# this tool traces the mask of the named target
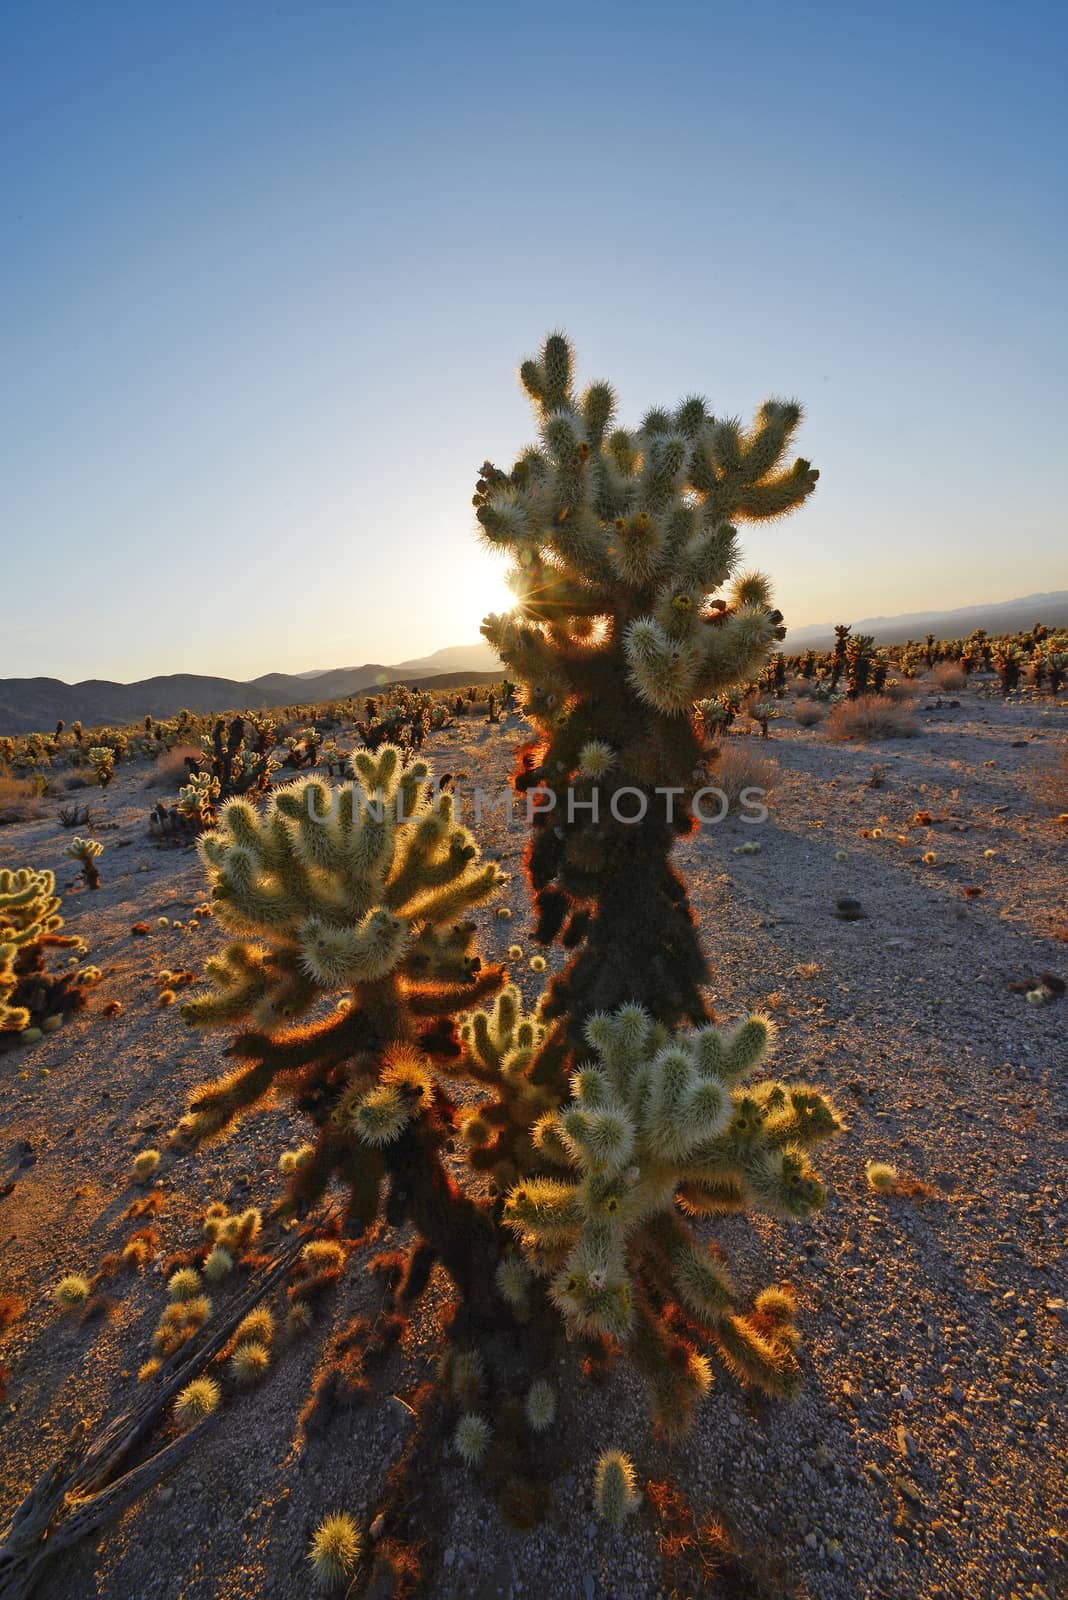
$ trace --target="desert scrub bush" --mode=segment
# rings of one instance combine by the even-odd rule
[[[15,871],[0,868],[0,1050],[27,1032],[39,1029],[53,1016],[60,1017],[85,1005],[85,987],[76,968],[57,975],[46,972],[46,953],[53,948],[67,948],[83,954],[85,947],[80,937],[61,934],[63,923],[53,873],[26,868]]]
[[[931,679],[935,687],[941,692],[956,692],[967,688],[968,675],[964,668],[954,661],[944,661],[936,664],[931,671]]]
[[[863,695],[855,700],[841,702],[834,706],[823,725],[827,738],[833,742],[856,742],[913,737],[920,731],[910,708],[883,695]]]
[[[354,1519],[348,1513],[335,1513],[323,1519],[312,1536],[308,1557],[316,1587],[327,1590],[339,1588],[349,1580],[354,1572],[361,1551],[361,1538]]]
[[[0,773],[0,825],[29,821],[44,814],[44,806],[42,784],[35,778],[18,778],[6,773]]]
[[[63,854],[78,862],[81,868],[81,875],[90,891],[100,887],[100,875],[96,862],[104,848],[100,842],[82,837],[76,837],[64,847]]]
[[[826,714],[825,708],[817,702],[811,701],[799,701],[792,707],[790,714],[799,727],[808,728],[816,726],[824,721]]]
[[[153,767],[143,780],[144,790],[169,789],[174,788],[187,779],[191,765],[198,765],[203,753],[200,747],[191,743],[175,745],[160,754]]]
[[[202,836],[199,847],[211,882],[216,921],[237,937],[204,968],[211,989],[184,1004],[182,1014],[194,1028],[240,1028],[228,1051],[239,1065],[195,1093],[178,1132],[194,1145],[221,1135],[278,1085],[308,1112],[319,1135],[312,1151],[289,1175],[289,1204],[300,1208],[317,1200],[335,1175],[349,1191],[349,1221],[358,1233],[378,1215],[382,1178],[389,1179],[394,1212],[403,1209],[440,1236],[446,1262],[463,1248],[445,1240],[438,1193],[445,1180],[438,1151],[452,1131],[452,1104],[438,1090],[435,1074],[448,1074],[459,1053],[452,1019],[501,987],[501,970],[484,967],[473,949],[474,925],[465,914],[496,892],[500,870],[481,861],[473,836],[456,821],[453,796],[435,789],[427,764],[388,746],[353,754],[356,781],[341,790],[309,777],[272,791],[262,816],[241,800],[224,807],[218,830]],[[351,1003],[320,1020],[303,1020],[322,997],[343,994]]]
[[[763,802],[774,788],[780,772],[775,761],[762,755],[743,740],[732,738],[711,749],[708,756],[706,786],[713,792],[701,800],[701,807],[706,817],[739,813]]]

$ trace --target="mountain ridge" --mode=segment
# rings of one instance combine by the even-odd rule
[[[1012,633],[1026,629],[1037,621],[1051,627],[1068,626],[1068,589],[1034,594],[1000,602],[979,603],[957,608],[863,618],[851,623],[853,634],[870,634],[877,645],[898,644],[930,632],[941,638],[964,637],[976,628],[983,628],[990,633]],[[788,627],[784,648],[791,654],[799,650],[828,648],[834,642],[834,623]]]
[[[48,676],[0,679],[0,735],[50,731],[60,719],[69,725],[77,719],[86,726],[130,723],[148,716],[164,719],[185,708],[201,714],[231,709],[258,710],[318,700],[343,699],[389,683],[437,681],[435,687],[448,688],[462,682],[497,676],[503,670],[489,645],[456,646],[392,666],[378,663],[326,671],[309,678],[297,674],[269,673],[248,681],[190,673],[166,674],[125,684],[103,679],[86,679],[73,684]],[[450,663],[448,671],[441,668],[442,659]]]
[[[59,719],[86,725],[130,723],[149,715],[160,719],[172,716],[184,707],[199,713],[236,709],[257,710],[317,700],[343,699],[394,682],[446,688],[495,676],[503,669],[486,642],[469,645],[444,647],[428,655],[392,665],[376,663],[298,673],[268,673],[247,681],[190,673],[160,675],[124,685],[107,679],[86,679],[72,685],[51,676],[0,679],[0,735],[50,731]],[[1040,621],[1050,627],[1068,626],[1068,589],[958,608],[861,619],[851,623],[854,634],[871,634],[877,644],[895,644],[931,632],[940,637],[961,637],[980,627],[991,633],[1013,633]],[[788,629],[784,647],[789,653],[830,647],[834,638],[834,624],[813,624]]]

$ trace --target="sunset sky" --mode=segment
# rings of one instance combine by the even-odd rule
[[[3,247],[0,253],[0,525],[3,543],[0,675],[133,678],[183,670],[235,676],[403,659],[476,639],[482,614],[507,605],[502,567],[475,542],[470,495],[484,457],[508,464],[533,431],[514,368],[551,326],[569,331],[583,376],[616,383],[625,421],[696,390],[719,412],[747,415],[767,394],[798,396],[807,408],[800,444],[823,473],[816,497],[794,518],[745,533],[746,557],[773,573],[778,602],[794,625],[958,605],[1068,586],[1064,445],[1068,359],[1065,306],[1067,13],[1061,5],[572,5],[124,4],[7,7],[0,30]]]

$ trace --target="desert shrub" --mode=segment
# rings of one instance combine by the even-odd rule
[[[186,782],[188,773],[187,760],[197,761],[202,758],[203,752],[199,747],[191,744],[179,744],[164,752],[144,779],[143,787],[147,790],[164,789],[171,790]]]
[[[957,692],[967,687],[968,676],[965,670],[955,662],[945,661],[935,665],[931,672],[930,676],[937,689],[944,692]]]
[[[888,681],[884,686],[881,692],[882,696],[896,702],[911,703],[916,697],[916,687],[914,683],[895,678]]]
[[[737,814],[742,806],[742,796],[748,790],[759,790],[761,800],[774,788],[779,770],[775,761],[759,753],[748,740],[732,738],[720,745],[718,756],[711,752],[707,765],[709,786],[719,790],[726,796],[730,814]],[[713,808],[711,800],[705,809],[711,815]]]
[[[0,825],[17,823],[35,819],[44,814],[42,781],[35,778],[17,778],[7,774],[0,774]]]
[[[867,695],[852,701],[841,702],[832,709],[824,724],[827,737],[834,742],[855,742],[912,737],[918,735],[919,729],[910,708],[885,696]]]
[[[797,725],[803,728],[813,727],[824,721],[827,712],[818,702],[810,701],[803,701],[796,704],[792,709],[791,714]]]

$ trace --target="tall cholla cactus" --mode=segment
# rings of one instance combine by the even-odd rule
[[[211,990],[182,1006],[184,1019],[197,1028],[242,1028],[228,1049],[241,1065],[196,1092],[178,1131],[194,1144],[217,1135],[278,1086],[290,1093],[321,1130],[314,1153],[294,1173],[290,1198],[306,1203],[318,1197],[336,1172],[352,1189],[352,1218],[364,1226],[376,1215],[383,1173],[408,1181],[420,1134],[413,1124],[441,1098],[430,1071],[460,1054],[451,1018],[501,987],[500,969],[484,969],[472,949],[474,928],[464,914],[493,894],[500,880],[496,866],[480,863],[474,839],[455,819],[452,795],[435,790],[426,761],[405,762],[396,746],[383,746],[375,755],[359,751],[352,758],[357,781],[340,789],[307,777],[272,792],[261,816],[246,802],[234,799],[221,810],[219,830],[200,836],[199,849],[209,875],[217,920],[238,937],[205,966]],[[322,997],[342,995],[339,1008],[325,1020],[299,1022]],[[447,1106],[431,1133],[451,1132],[451,1110]]]
[[[590,1020],[585,1033],[596,1059],[576,1068],[570,1104],[541,1118],[534,1131],[545,1166],[571,1169],[572,1176],[527,1179],[511,1188],[503,1217],[519,1237],[528,1264],[550,1278],[550,1295],[575,1332],[626,1341],[651,1390],[654,1416],[670,1434],[683,1431],[709,1382],[708,1361],[686,1334],[707,1340],[734,1374],[774,1394],[790,1394],[798,1373],[792,1298],[780,1289],[765,1290],[749,1313],[740,1314],[734,1289],[721,1262],[696,1240],[680,1211],[693,1215],[753,1210],[785,1218],[801,1218],[824,1204],[824,1190],[807,1162],[806,1147],[833,1134],[841,1124],[832,1104],[808,1085],[770,1082],[744,1086],[771,1046],[774,1026],[758,1014],[731,1030],[710,1025],[689,1034],[673,1034],[636,1006]],[[680,1310],[665,1315],[668,1301]]]
[[[63,923],[53,873],[25,868],[16,871],[0,869],[0,1041],[10,1043],[14,1036],[86,1003],[75,973],[52,976],[45,971],[45,952],[50,948],[72,948],[81,953],[86,948],[80,937],[61,934]]]
[[[644,999],[662,1021],[704,1020],[700,988],[707,975],[682,886],[667,862],[674,834],[689,827],[685,808],[704,777],[693,705],[758,676],[783,627],[762,575],[740,574],[736,522],[775,518],[802,504],[818,477],[805,459],[783,464],[802,412],[796,402],[767,402],[750,428],[711,414],[700,398],[688,398],[673,411],[650,410],[636,432],[614,426],[614,393],[605,382],[574,392],[570,345],[557,333],[519,370],[539,422],[540,442],[520,455],[510,473],[485,464],[475,493],[483,538],[514,556],[515,612],[487,618],[482,631],[524,687],[526,708],[542,735],[521,757],[518,787],[552,789],[557,807],[537,817],[528,863],[539,915],[537,937],[586,947],[552,993],[545,1016],[570,1018],[572,1048],[580,1047],[585,1016]],[[613,815],[610,802],[620,789],[632,792]]]

